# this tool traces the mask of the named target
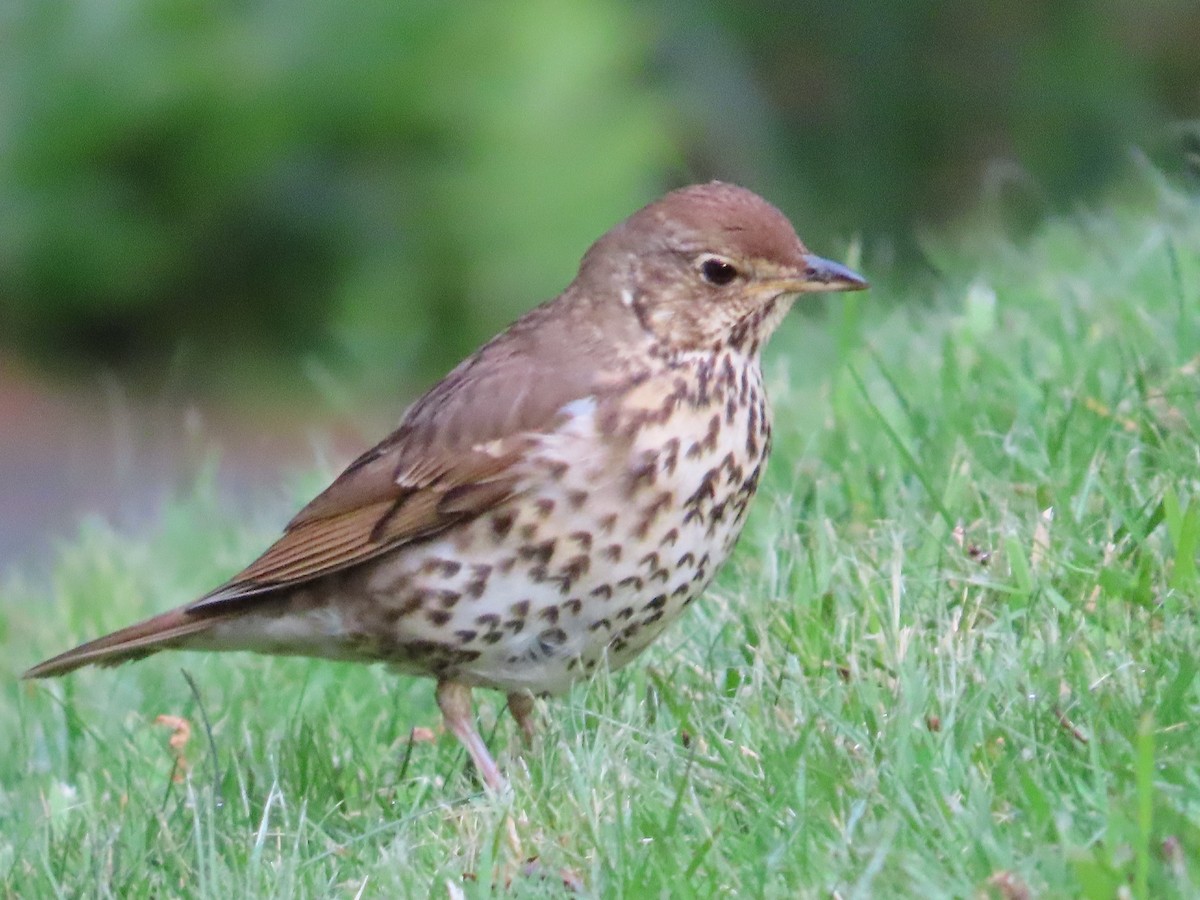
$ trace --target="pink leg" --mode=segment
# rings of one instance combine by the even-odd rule
[[[470,686],[447,681],[437,683],[436,698],[447,728],[455,735],[464,746],[488,788],[497,794],[507,789],[507,783],[485,745],[474,724]]]

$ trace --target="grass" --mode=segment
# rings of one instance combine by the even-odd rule
[[[514,782],[507,800],[482,795],[452,738],[413,739],[412,727],[436,725],[430,684],[369,668],[297,660],[169,654],[117,670],[87,671],[47,686],[16,683],[16,674],[44,655],[195,595],[244,563],[278,524],[224,521],[204,496],[170,507],[154,534],[128,536],[88,522],[46,583],[4,580],[0,632],[7,672],[0,697],[0,884],[8,897],[481,896],[561,896],[558,870],[571,870],[594,896],[1184,897],[1200,893],[1200,707],[1197,545],[1200,540],[1197,386],[1200,348],[1200,201],[1159,184],[1154,205],[1057,219],[1020,244],[989,233],[930,251],[944,275],[934,297],[910,303],[884,290],[831,302],[827,317],[788,322],[770,356],[778,440],[771,470],[737,554],[703,602],[636,666],[598,677],[540,708],[542,738],[525,753],[497,696],[479,692],[484,733]],[[524,874],[505,837],[509,818],[542,874]],[[181,717],[189,735],[155,721],[160,715]]]

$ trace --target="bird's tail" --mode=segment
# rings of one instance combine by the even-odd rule
[[[33,666],[22,675],[23,679],[45,678],[62,675],[89,664],[111,666],[138,659],[177,645],[180,639],[208,629],[225,617],[190,613],[183,607],[155,616],[86,643]]]

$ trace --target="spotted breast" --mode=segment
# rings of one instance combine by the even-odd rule
[[[512,499],[463,528],[344,575],[338,621],[327,630],[329,644],[318,655],[386,660],[402,671],[510,691],[560,692],[605,659],[613,669],[633,659],[702,592],[734,546],[757,486],[770,444],[770,418],[757,363],[732,349],[718,355],[692,354],[655,375],[640,374],[616,401],[587,397],[566,406],[558,429],[540,437],[524,463],[523,489]],[[313,614],[329,615],[327,596]]]

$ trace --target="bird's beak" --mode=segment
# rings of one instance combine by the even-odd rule
[[[810,254],[804,257],[804,266],[793,275],[781,279],[780,283],[785,293],[799,293],[865,290],[869,285],[867,280],[847,267],[836,262]]]

